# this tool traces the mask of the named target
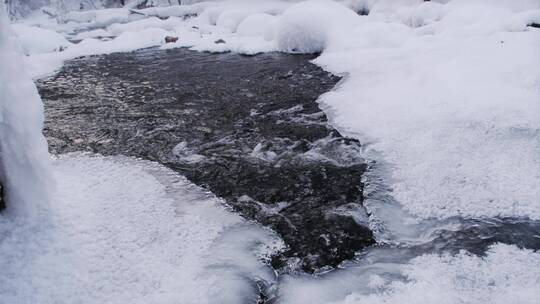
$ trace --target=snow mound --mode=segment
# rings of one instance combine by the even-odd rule
[[[255,36],[263,37],[267,40],[272,40],[274,37],[275,28],[276,24],[278,18],[274,16],[267,14],[261,13],[253,14],[249,16],[242,21],[238,27],[237,31],[239,35],[244,36]]]
[[[246,222],[239,216],[229,212],[218,199],[189,183],[186,179],[155,163],[126,158],[109,158],[80,154],[61,156],[53,165],[53,170],[60,186],[51,198],[50,220],[40,222],[31,222],[20,219],[0,220],[0,269],[0,302],[5,303],[132,303],[238,303],[255,302],[259,292],[253,280],[272,282],[275,275],[260,260],[280,245],[269,231]]]
[[[316,1],[308,1],[297,4],[286,10],[280,18],[277,30],[276,38],[278,49],[285,52],[300,53],[318,53],[323,51],[329,46],[341,39],[345,39],[351,28],[357,21],[358,17],[354,11],[340,4],[327,0],[318,0]]]
[[[238,10],[227,10],[220,13],[216,21],[216,26],[222,28],[226,29],[232,32],[236,32],[239,25],[249,14],[249,12],[242,11]]]
[[[54,31],[37,27],[29,26],[21,24],[16,24],[12,26],[14,31],[18,37],[24,52],[26,55],[30,55],[60,51],[72,44],[62,35]]]

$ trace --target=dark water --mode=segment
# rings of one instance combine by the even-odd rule
[[[335,266],[344,260],[352,258],[356,252],[374,243],[372,232],[366,227],[367,215],[362,205],[363,193],[361,178],[368,165],[360,156],[360,142],[344,137],[327,124],[327,119],[314,100],[331,89],[340,79],[309,63],[310,56],[277,54],[266,54],[248,57],[235,54],[208,54],[179,49],[163,51],[149,49],[130,53],[122,53],[78,59],[68,62],[56,76],[39,81],[39,89],[46,106],[46,135],[49,141],[51,152],[90,151],[108,155],[121,155],[135,156],[159,162],[178,171],[196,184],[208,188],[242,214],[272,228],[282,237],[289,249],[273,258],[273,267],[282,271],[301,269],[308,272]]]
[[[327,117],[318,107],[316,100],[320,95],[332,89],[340,79],[309,63],[310,56],[271,53],[248,57],[235,54],[208,54],[179,49],[163,51],[148,49],[135,52],[89,57],[68,61],[59,73],[38,83],[46,111],[46,134],[52,152],[89,151],[109,155],[129,155],[156,161],[176,170],[198,185],[205,187],[222,198],[239,213],[274,229],[289,248],[273,258],[272,266],[280,272],[299,270],[310,272],[333,268],[345,260],[362,258],[362,249],[375,246],[374,234],[367,227],[368,215],[362,204],[364,196],[361,178],[370,167],[360,155],[361,143],[356,140],[344,137],[327,123]],[[424,244],[377,244],[380,248],[395,247],[409,257],[431,252],[457,252],[464,249],[476,254],[483,254],[490,245],[498,242],[517,245],[523,248],[540,249],[540,221],[513,218],[471,219],[453,218],[442,222],[427,220],[417,226],[425,227],[428,235]]]

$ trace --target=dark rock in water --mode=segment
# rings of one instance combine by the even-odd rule
[[[222,39],[219,39],[214,42],[216,44],[225,44],[226,42],[226,41]]]
[[[308,62],[313,56],[277,54],[263,54],[255,56],[199,53],[181,49],[161,51],[148,49],[142,51],[81,58],[68,62],[57,75],[40,81],[38,86],[46,107],[46,133],[53,153],[76,151],[90,151],[108,155],[121,154],[140,157],[159,162],[180,172],[193,182],[209,189],[243,215],[272,228],[282,237],[288,248],[273,258],[273,266],[282,271],[302,269],[309,272],[334,266],[354,256],[355,252],[375,243],[371,232],[367,227],[367,214],[362,205],[363,195],[362,175],[367,168],[365,162],[360,156],[360,143],[353,139],[345,138],[327,124],[327,118],[315,102],[318,96],[331,89],[339,79]]]
[[[540,28],[540,23],[532,23],[527,26],[538,28]]]
[[[170,36],[166,36],[165,39],[165,43],[173,43],[177,42],[179,38],[178,37]]]
[[[0,211],[4,210],[6,207],[5,201],[4,198],[4,192],[2,184],[0,182]]]

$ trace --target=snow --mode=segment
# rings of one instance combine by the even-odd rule
[[[431,23],[419,28],[404,25],[401,17],[391,22],[369,21],[369,17],[364,17],[364,24],[355,29],[355,37],[343,42],[343,49],[325,53],[315,61],[332,72],[348,76],[338,89],[322,97],[321,101],[327,112],[331,113],[332,122],[345,132],[357,137],[369,144],[367,154],[391,167],[391,176],[386,178],[392,189],[391,195],[410,212],[422,218],[446,218],[454,216],[474,217],[493,216],[521,216],[540,219],[540,204],[537,198],[540,193],[540,141],[538,135],[540,124],[539,84],[540,74],[536,68],[540,63],[536,50],[540,47],[540,36],[537,30],[528,28],[512,10],[483,4],[479,1],[474,5],[457,1],[448,3],[442,11],[447,11],[442,19],[427,18]]]
[[[112,34],[103,29],[95,29],[97,30],[92,30],[78,33],[74,38],[76,40],[82,40],[88,38],[93,38],[108,37],[112,36],[110,35]]]
[[[362,304],[379,303],[409,303],[413,304],[434,303],[453,304],[457,303],[478,304],[491,303],[496,304],[510,303],[531,304],[537,302],[540,285],[540,273],[535,269],[540,261],[540,253],[529,250],[525,250],[509,245],[497,244],[492,246],[484,258],[464,252],[453,256],[429,254],[423,255],[403,264],[388,260],[358,269],[351,268],[343,270],[329,278],[320,278],[298,277],[285,279],[286,283],[281,286],[281,298],[283,303],[291,304],[302,303]],[[379,257],[385,252],[378,252]]]
[[[123,157],[105,157],[82,154],[64,155],[53,162],[53,172],[59,186],[52,196],[48,220],[38,222],[17,218],[0,220],[0,233],[3,237],[0,243],[0,302],[5,303],[177,303],[243,303],[258,297],[258,290],[251,280],[274,281],[274,274],[260,262],[281,246],[270,231],[251,224],[226,209],[222,201],[191,184],[183,177],[155,163]]]
[[[457,256],[443,255],[445,256],[427,255],[416,258],[408,265],[403,268],[403,274],[406,278],[407,282],[394,281],[385,286],[381,286],[384,281],[379,276],[375,289],[382,289],[385,291],[367,295],[352,294],[346,297],[343,303],[413,303],[491,303],[495,304],[512,303],[536,303],[540,286],[540,273],[532,269],[540,262],[540,254],[529,250],[520,250],[514,246],[504,245],[494,245],[485,258],[476,256],[463,252]]]
[[[40,97],[34,84],[22,67],[24,67],[22,56],[19,52],[20,48],[8,22],[3,1],[0,5],[0,145],[0,177],[5,188],[7,201],[7,214],[0,217],[0,221],[9,216],[39,217],[46,205],[48,198],[48,189],[51,184],[48,167],[49,159],[46,142],[41,132],[43,124],[43,108]]]
[[[389,189],[367,200],[371,220],[380,219],[399,241],[423,242],[435,223],[452,225],[451,218],[520,217],[540,219],[540,61],[540,30],[526,26],[540,21],[540,2],[536,0],[456,0],[423,2],[419,0],[273,1],[228,0],[139,10],[144,16],[122,9],[69,13],[54,21],[35,20],[25,25],[56,30],[83,40],[58,53],[52,43],[24,58],[32,78],[52,72],[70,58],[157,46],[164,48],[187,47],[197,51],[255,53],[274,51],[322,54],[313,62],[344,78],[335,89],[318,100],[333,125],[345,134],[362,140],[363,151],[350,151],[376,164],[377,170],[365,177],[366,189]],[[60,186],[52,201],[49,220],[29,224],[25,218],[6,217],[0,228],[11,233],[0,244],[1,263],[0,294],[13,302],[21,297],[29,302],[45,302],[55,297],[81,302],[168,303],[180,298],[185,303],[241,303],[247,289],[249,298],[258,292],[246,278],[259,277],[272,282],[273,277],[257,258],[254,244],[277,244],[273,236],[226,211],[218,200],[189,185],[183,178],[155,164],[126,158],[108,158],[74,155],[55,160],[54,171]],[[463,252],[457,255],[428,254],[417,257],[399,249],[374,248],[356,265],[321,277],[285,276],[280,280],[280,303],[533,303],[538,298],[540,253],[497,243],[483,258]],[[41,161],[47,157],[40,131],[42,116],[34,85],[28,80],[17,80],[10,90],[0,90],[4,114],[5,102],[23,93],[24,110],[7,123],[9,127],[27,119],[39,123],[16,127],[32,136],[18,137],[12,147],[30,144],[38,147],[10,155],[16,162],[4,161],[7,171],[27,184],[36,181],[36,192],[18,192],[25,202],[43,195]],[[1,79],[22,79],[20,59],[4,48],[0,51],[20,61],[5,60],[11,69],[0,70]],[[190,162],[204,161],[181,142],[174,150],[179,160]],[[258,145],[252,155],[272,162],[279,155]],[[305,157],[322,158],[325,151],[314,149]],[[179,36],[177,43],[164,44],[164,36]],[[31,45],[31,37],[21,37],[23,45]],[[2,25],[0,38],[8,37],[6,27]],[[370,13],[361,17],[352,10]],[[94,38],[116,36],[108,41]]]
[[[336,40],[343,39],[348,36],[348,29],[352,27],[356,22],[358,17],[353,11],[341,5],[329,0],[315,0],[300,3],[295,5],[287,10],[281,17],[278,23],[276,39],[278,49],[285,52],[302,53],[318,53],[324,51],[327,46],[334,44]]]
[[[181,19],[176,17],[171,17],[165,20],[162,20],[156,17],[151,17],[149,18],[135,21],[128,23],[121,24],[117,23],[111,25],[107,27],[107,32],[114,36],[119,35],[125,32],[139,32],[145,30],[145,29],[158,28],[164,29],[169,31],[173,31],[177,26],[181,25]]]
[[[141,18],[136,16],[130,15],[129,10],[121,8],[116,9],[97,10],[83,11],[71,11],[67,13],[60,16],[59,21],[64,23],[71,22],[81,23],[85,23],[89,26],[94,27],[102,27],[110,25],[114,23],[122,23],[127,22],[136,18]]]
[[[60,51],[68,47],[71,43],[62,35],[54,31],[37,27],[29,26],[21,24],[16,24],[12,27],[21,42],[23,50],[26,55],[33,55],[43,53],[55,52]]]
[[[274,33],[276,25],[275,24],[278,18],[274,16],[268,14],[262,13],[258,13],[250,15],[243,20],[239,25],[237,31],[240,36],[255,36],[262,37],[266,40],[273,40],[275,33]]]

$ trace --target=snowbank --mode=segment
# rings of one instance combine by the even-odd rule
[[[259,291],[252,280],[274,281],[274,274],[260,262],[280,245],[269,231],[246,222],[239,216],[227,211],[222,202],[168,169],[154,163],[126,158],[108,158],[86,155],[68,155],[55,160],[52,167],[55,177],[61,186],[51,197],[51,222],[30,225],[22,219],[0,220],[0,233],[3,237],[0,243],[0,303],[53,303],[57,302],[82,303],[183,303],[189,304],[254,302]]]
[[[41,212],[48,199],[48,187],[50,183],[49,168],[49,159],[46,142],[41,132],[43,124],[43,110],[40,97],[34,84],[24,70],[24,65],[22,57],[19,53],[20,48],[10,27],[3,2],[0,2],[0,139],[0,150],[1,164],[0,176],[2,183],[7,189],[7,212],[11,214],[29,216],[34,216]]]
[[[321,99],[333,122],[343,130],[369,144],[368,152],[376,159],[387,164],[391,172],[387,179],[395,199],[413,214],[425,218],[503,216],[521,216],[540,219],[540,205],[537,198],[540,194],[540,151],[538,132],[540,125],[539,83],[540,73],[536,66],[540,66],[540,35],[538,30],[526,27],[526,23],[518,9],[527,8],[518,1],[515,6],[509,4],[498,6],[484,1],[451,1],[447,4],[420,4],[412,10],[408,7],[399,13],[385,15],[390,19],[382,23],[380,15],[363,17],[363,24],[354,30],[351,39],[343,42],[342,51],[325,52],[316,62],[334,73],[348,75],[347,79],[337,90],[326,95]],[[422,26],[415,27],[403,17],[412,13],[422,15]],[[535,9],[538,5],[535,1],[528,8]],[[426,15],[420,14],[427,5]]]

